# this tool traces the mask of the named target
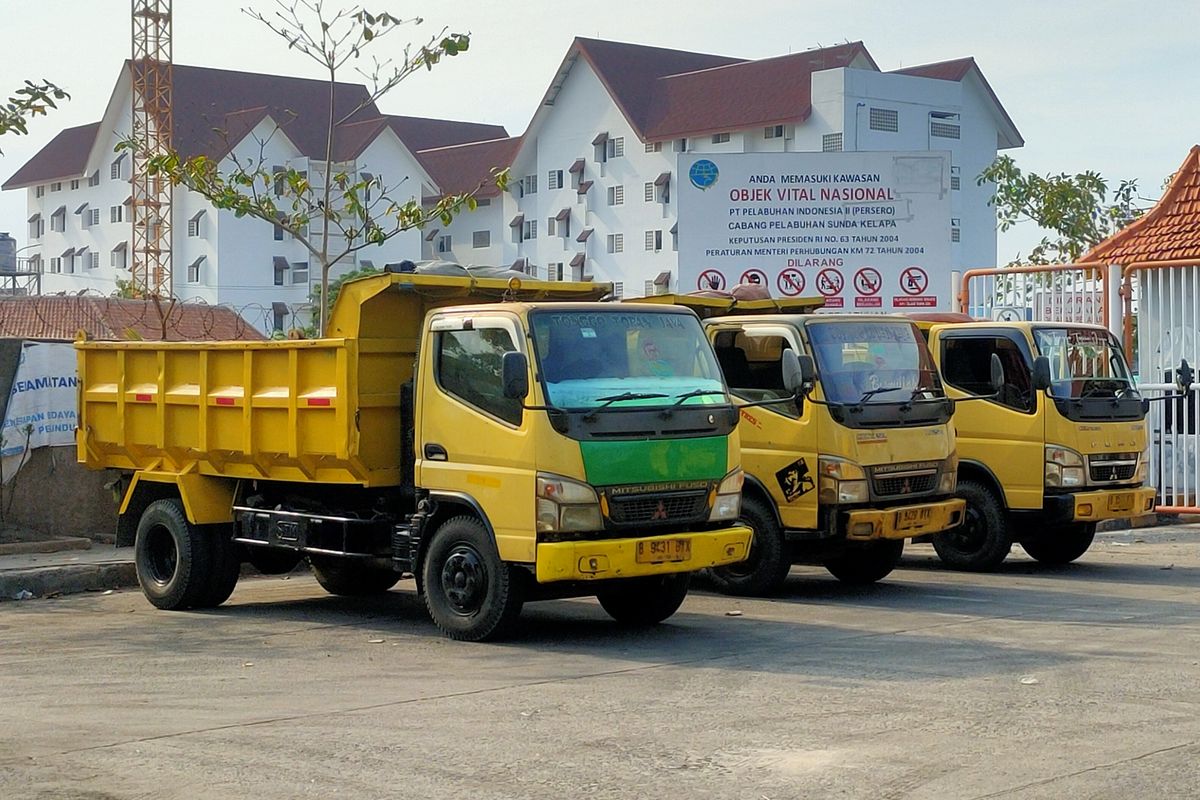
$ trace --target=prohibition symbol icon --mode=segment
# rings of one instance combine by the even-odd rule
[[[778,288],[784,295],[791,296],[796,296],[803,292],[805,285],[805,279],[803,274],[799,270],[792,268],[781,270],[777,278],[777,284]]]
[[[700,273],[697,283],[697,289],[701,291],[710,290],[715,290],[720,291],[726,289],[726,281],[724,275],[719,271],[715,269],[706,269]]]
[[[877,294],[881,287],[882,280],[879,272],[872,267],[863,267],[857,271],[854,277],[854,286],[857,292],[861,295],[868,296]]]
[[[750,284],[762,286],[767,286],[767,275],[762,270],[755,268],[751,268],[742,273],[739,283],[746,284]]]
[[[836,295],[840,293],[844,286],[844,279],[841,273],[834,269],[823,269],[818,274],[816,279],[817,289],[823,296],[828,297]]]
[[[924,294],[928,286],[928,274],[921,268],[914,265],[903,270],[900,275],[899,280],[901,290],[905,293],[912,296]]]

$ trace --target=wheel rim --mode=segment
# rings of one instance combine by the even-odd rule
[[[486,569],[481,554],[468,544],[457,544],[451,551],[444,563],[441,573],[441,587],[452,611],[460,616],[468,616],[477,612],[482,606],[486,597],[488,585]]]
[[[150,530],[147,535],[145,550],[146,556],[145,561],[151,580],[158,585],[166,585],[174,577],[178,563],[178,552],[174,538],[165,527],[159,526]]]
[[[964,520],[962,524],[948,533],[946,537],[955,550],[965,553],[976,553],[984,547],[987,537],[986,525],[983,516],[975,506],[968,504],[964,516]]]

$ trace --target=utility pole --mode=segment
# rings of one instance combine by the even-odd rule
[[[132,94],[132,137],[136,145],[131,154],[132,216],[133,233],[131,267],[132,289],[141,296],[171,297],[173,293],[172,274],[172,232],[171,217],[172,187],[168,179],[147,174],[146,163],[151,156],[168,154],[172,144],[172,21],[171,0],[132,0],[132,59],[130,63]]]

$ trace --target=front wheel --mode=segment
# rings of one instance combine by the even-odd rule
[[[770,508],[755,498],[743,497],[741,514],[737,523],[751,528],[753,535],[747,558],[742,562],[711,568],[708,575],[718,590],[729,595],[752,596],[767,594],[781,588],[791,568],[791,555],[783,537],[783,533]]]
[[[343,596],[368,596],[381,594],[388,591],[399,581],[401,574],[391,569],[349,558],[311,555],[309,559],[314,575],[321,586],[331,594]]]
[[[691,573],[676,573],[666,575],[617,580],[599,589],[597,595],[600,605],[619,624],[635,627],[644,627],[657,624],[671,617],[681,606],[688,592]]]
[[[526,576],[518,568],[501,560],[491,535],[476,518],[460,515],[447,521],[434,532],[422,565],[422,583],[426,607],[435,624],[448,638],[464,641],[482,641],[500,638],[513,628],[523,605]]]
[[[950,530],[933,536],[932,544],[942,562],[952,568],[966,571],[983,572],[993,571],[1004,561],[1011,549],[1012,542],[1003,505],[997,497],[987,486],[973,480],[963,480],[958,483],[957,496],[967,501],[963,523]]]
[[[824,564],[827,570],[841,582],[854,585],[868,585],[878,582],[891,573],[898,564],[903,553],[904,539],[882,540],[860,545],[848,545],[845,551],[837,557],[826,560]]]
[[[1073,562],[1084,554],[1090,547],[1094,540],[1096,529],[1096,523],[1073,523],[1046,532],[1038,537],[1022,542],[1022,548],[1033,558],[1043,564],[1050,566],[1060,566]]]

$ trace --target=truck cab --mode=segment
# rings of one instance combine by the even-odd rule
[[[1146,404],[1137,391],[1118,340],[1104,327],[1074,323],[973,321],[960,315],[914,315],[927,340],[951,398],[988,393],[986,378],[993,356],[1004,366],[1005,386],[992,397],[960,404],[956,416],[960,465],[958,494],[968,503],[965,524],[931,539],[942,561],[953,568],[982,571],[998,568],[1017,541],[1032,558],[1049,565],[1067,564],[1083,555],[1091,545],[1099,521],[1143,516],[1154,508],[1155,490],[1145,486],[1147,441]]]
[[[866,584],[885,578],[899,562],[906,539],[954,528],[963,520],[964,503],[954,497],[957,472],[952,403],[947,399],[925,343],[912,321],[901,317],[811,313],[822,304],[819,299],[732,300],[691,296],[660,296],[644,302],[674,302],[693,308],[701,316],[732,393],[741,405],[742,462],[746,473],[742,520],[754,530],[754,541],[747,561],[709,570],[719,589],[733,594],[764,594],[780,587],[793,563],[818,563],[843,582]],[[811,383],[798,396],[784,384],[788,354],[811,365]]]

